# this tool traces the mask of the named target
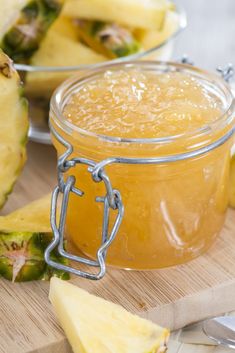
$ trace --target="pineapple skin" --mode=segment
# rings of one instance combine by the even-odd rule
[[[40,279],[43,280],[49,280],[52,276],[56,276],[62,279],[66,280],[70,278],[69,273],[52,268],[45,263],[44,256],[45,250],[52,240],[53,236],[51,232],[50,222],[49,218],[50,212],[51,195],[49,194],[5,216],[0,216],[0,275],[8,280],[21,282],[22,281],[28,281]],[[68,260],[60,256],[55,249],[51,254],[52,260],[61,264],[68,265]],[[60,211],[60,203],[58,209],[58,216]],[[22,267],[17,267],[20,261]]]
[[[229,187],[229,203],[230,207],[235,208],[235,154],[234,154],[231,160],[230,169]]]
[[[63,271],[53,269],[44,262],[44,254],[45,250],[51,241],[53,237],[51,233],[16,232],[12,232],[6,233],[0,232],[0,275],[9,281],[18,282],[22,282],[36,280],[49,280],[53,275],[67,281],[70,277],[68,273]],[[54,261],[67,265],[68,261],[60,256],[56,251],[53,251],[51,256]],[[21,265],[18,265],[19,261]]]
[[[62,8],[64,0],[29,0],[27,4],[21,10],[18,19],[4,35],[1,41],[0,47],[16,62],[26,62],[39,47],[40,43],[48,29],[58,16]]]
[[[40,233],[21,233],[14,232],[10,233],[0,233],[0,275],[7,279],[7,280],[20,282],[21,281],[29,281],[35,279],[39,279],[43,273],[45,269],[46,264],[43,260],[43,249],[40,245]],[[19,271],[14,279],[13,271],[14,263],[17,258],[25,257],[23,267],[19,269]]]
[[[109,58],[114,58],[126,56],[136,53],[140,50],[140,45],[136,39],[135,39],[130,30],[126,29],[126,28],[114,23],[107,23],[99,21],[77,20],[76,22],[80,39],[93,49],[101,54],[105,55]]]
[[[10,121],[11,121],[9,126],[5,128],[6,122],[4,121],[0,122],[1,130],[1,134],[5,135],[4,140],[7,139],[6,141],[0,141],[0,146],[7,148],[12,151],[4,160],[4,152],[2,152],[0,159],[3,165],[4,165],[6,159],[11,158],[7,163],[13,165],[9,173],[4,170],[1,171],[0,178],[0,209],[6,201],[8,196],[12,191],[15,183],[26,161],[26,149],[28,129],[29,125],[28,116],[28,102],[23,96],[23,91],[19,75],[14,68],[11,60],[0,48],[0,89],[2,84],[3,96],[3,100],[5,100],[4,94],[6,94],[6,101],[12,98],[9,102],[9,107],[7,103],[1,107],[1,114]],[[9,92],[6,93],[6,89],[4,87],[9,87]],[[14,105],[16,110],[12,110]]]

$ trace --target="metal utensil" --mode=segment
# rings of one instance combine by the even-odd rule
[[[217,317],[210,319],[206,320],[203,324],[203,330],[206,335],[211,339],[215,341],[216,341],[216,343],[230,348],[235,349],[235,317],[233,316],[223,316],[221,317]]]

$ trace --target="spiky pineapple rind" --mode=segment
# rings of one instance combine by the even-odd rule
[[[22,282],[36,280],[48,280],[53,276],[66,280],[70,278],[69,273],[59,270],[55,270],[46,264],[44,260],[44,253],[46,248],[52,240],[52,233],[23,232],[14,232],[0,232],[0,275],[6,279],[15,282]],[[67,265],[68,261],[59,255],[57,251],[53,251],[52,256],[54,261]]]
[[[77,26],[80,39],[93,49],[98,52],[105,55],[110,58],[113,58],[131,55],[140,51],[140,44],[132,34],[130,30],[126,28],[115,23],[108,23],[100,21],[78,20],[74,22]]]
[[[23,62],[28,60],[39,47],[40,43],[48,29],[58,16],[62,8],[63,0],[30,0],[22,9],[17,20],[7,32],[3,35],[0,46],[15,62]]]

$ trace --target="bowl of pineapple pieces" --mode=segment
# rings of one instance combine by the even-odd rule
[[[33,141],[50,144],[50,138],[48,124],[48,117],[49,101],[52,93],[59,84],[73,74],[83,75],[85,71],[110,62],[120,62],[126,60],[140,59],[149,60],[169,60],[173,52],[174,39],[186,26],[186,17],[184,11],[168,0],[9,0],[2,0],[3,9],[0,15],[0,47],[12,58],[19,73],[24,83],[25,94],[29,101],[30,115],[30,121],[29,137]]]

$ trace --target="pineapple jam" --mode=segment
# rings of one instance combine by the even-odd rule
[[[55,111],[51,110],[51,123],[60,135],[74,146],[73,156],[84,157],[98,162],[108,157],[147,158],[176,156],[208,146],[222,137],[230,130],[234,122],[226,116],[228,107],[229,93],[226,85],[219,77],[215,83],[209,76],[192,68],[184,69],[183,65],[172,65],[162,68],[160,64],[137,63],[133,67],[124,64],[101,69],[82,80],[67,84],[67,94],[60,107],[62,119],[58,120]],[[137,269],[149,269],[160,268],[187,262],[208,249],[217,237],[223,225],[228,204],[228,183],[230,152],[233,138],[228,138],[220,147],[208,149],[207,153],[179,161],[156,164],[113,164],[105,167],[106,173],[109,177],[114,188],[120,191],[125,209],[123,221],[117,234],[107,253],[107,263],[117,267]],[[103,208],[103,203],[95,202],[96,196],[105,196],[105,188],[102,182],[96,184],[84,164],[70,169],[67,174],[76,176],[76,186],[84,192],[83,198],[71,193],[66,222],[66,235],[72,247],[92,258],[96,258],[96,253],[101,243]],[[54,137],[54,142],[59,155],[65,150]],[[116,211],[110,211],[111,226],[116,215]]]
[[[165,137],[185,133],[201,127],[219,118],[221,114],[222,103],[220,99],[214,94],[205,89],[199,81],[185,74],[178,72],[173,72],[166,74],[152,75],[151,73],[134,70],[125,72],[120,70],[116,72],[107,71],[99,78],[87,83],[75,94],[71,98],[64,109],[64,116],[68,121],[82,129],[88,131],[98,134],[124,138],[154,138]]]

